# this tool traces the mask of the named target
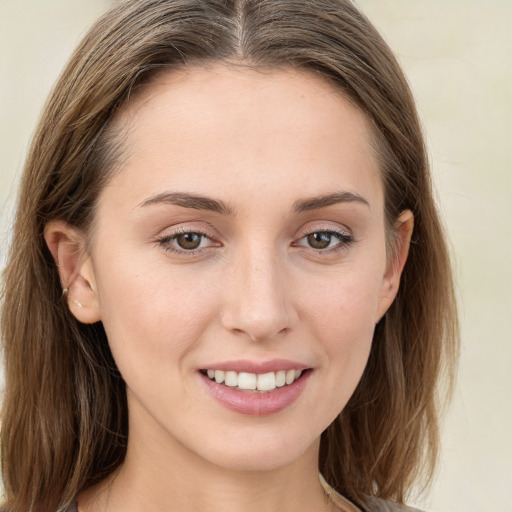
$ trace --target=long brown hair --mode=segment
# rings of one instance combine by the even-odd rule
[[[368,494],[401,502],[420,473],[425,483],[432,474],[438,446],[438,380],[443,373],[451,377],[457,350],[457,322],[450,264],[444,236],[433,199],[426,151],[415,107],[408,85],[390,49],[364,15],[348,0],[131,0],[118,3],[93,26],[69,61],[48,100],[28,155],[21,185],[12,245],[4,277],[2,328],[6,367],[6,387],[2,415],[1,448],[6,510],[14,512],[63,510],[79,492],[108,475],[122,463],[126,449],[128,429],[125,387],[114,362],[102,324],[86,325],[76,322],[63,299],[58,273],[42,234],[47,221],[59,219],[86,231],[92,223],[99,193],[120,160],[123,139],[110,122],[133,91],[147,84],[155,73],[198,63],[232,59],[253,67],[299,67],[320,74],[337,86],[371,121],[383,179],[387,225],[391,227],[401,211],[408,208],[414,213],[415,227],[410,252],[396,300],[376,328],[370,357],[361,381],[345,409],[322,436],[319,467],[329,484],[363,507]]]

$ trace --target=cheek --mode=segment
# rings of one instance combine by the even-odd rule
[[[345,268],[323,279],[322,284],[317,293],[302,294],[308,301],[308,309],[319,319],[323,319],[322,324],[334,327],[337,331],[360,329],[373,331],[376,320],[383,278],[380,266],[365,265],[358,268]],[[365,325],[369,329],[364,329]]]
[[[333,378],[337,379],[342,378],[348,390],[355,387],[365,367],[370,350],[374,332],[380,292],[380,270],[367,268],[359,272],[354,271],[341,273],[335,278],[327,280],[319,293],[310,295],[308,301],[308,322],[313,328],[315,338],[321,341],[325,355],[324,363],[335,370]]]
[[[147,378],[147,374],[159,365],[166,364],[173,367],[173,371],[168,373],[169,377],[176,374],[176,365],[195,349],[215,312],[215,302],[214,293],[211,289],[205,288],[202,280],[196,279],[180,269],[171,271],[169,265],[147,259],[143,262],[133,258],[124,258],[120,255],[115,259],[105,258],[105,261],[116,261],[116,268],[123,272],[112,272],[108,266],[101,266],[97,269],[100,304],[102,319],[113,355],[125,380],[130,381]]]

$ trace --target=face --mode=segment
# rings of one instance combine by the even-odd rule
[[[130,442],[148,443],[146,447],[185,446],[189,455],[227,468],[272,469],[293,462],[318,445],[319,436],[344,407],[360,379],[368,357],[375,325],[394,298],[400,267],[388,262],[383,211],[384,200],[378,165],[370,149],[370,133],[364,116],[323,79],[298,70],[261,72],[217,65],[166,74],[126,108],[117,121],[128,125],[127,160],[100,195],[95,226],[77,279],[72,282],[69,295],[84,304],[84,308],[70,307],[81,321],[102,320],[115,359],[127,385],[130,417]]]

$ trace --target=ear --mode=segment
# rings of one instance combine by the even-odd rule
[[[400,278],[407,259],[414,225],[414,218],[413,213],[409,210],[405,210],[400,215],[395,223],[392,234],[393,240],[393,244],[392,253],[389,259],[383,280],[379,302],[377,322],[383,317],[395,298],[399,288]]]
[[[45,226],[44,235],[46,242],[56,264],[63,289],[63,293],[67,300],[71,312],[81,323],[94,323],[101,320],[93,263],[86,249],[85,237],[82,232],[63,221],[51,221]]]

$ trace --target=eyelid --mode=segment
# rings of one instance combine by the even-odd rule
[[[193,255],[204,251],[212,247],[221,247],[222,243],[218,241],[210,226],[206,229],[204,226],[200,227],[191,223],[184,223],[177,226],[165,229],[161,233],[154,237],[154,242],[158,244],[166,250],[166,251],[185,255]],[[184,249],[172,244],[173,239],[184,234],[191,234],[193,233],[199,235],[204,238],[208,239],[211,243],[208,247],[200,247],[196,249]]]
[[[331,224],[320,226],[316,225],[302,231],[300,235],[292,242],[292,246],[308,249],[317,253],[325,253],[334,252],[338,250],[346,249],[352,245],[356,241],[351,230],[345,227],[341,227],[338,223],[334,226]],[[339,242],[332,247],[328,247],[324,249],[317,249],[300,244],[298,243],[310,235],[315,233],[327,233],[332,235],[337,238]]]
[[[351,230],[342,227],[338,225],[335,226],[331,225],[326,225],[322,226],[315,226],[310,228],[306,228],[301,234],[301,238],[310,234],[324,232],[339,234],[345,236],[353,236]]]
[[[298,230],[296,239],[300,239],[304,237],[314,233],[327,232],[338,234],[343,237],[349,237],[353,239],[354,235],[351,229],[337,222],[329,221],[319,221],[307,223],[304,227],[304,225]]]
[[[208,238],[213,238],[212,233],[208,230],[203,228],[193,227],[185,227],[180,225],[179,227],[164,230],[154,238],[158,240],[170,238],[180,235],[190,233],[196,233],[204,236]]]

